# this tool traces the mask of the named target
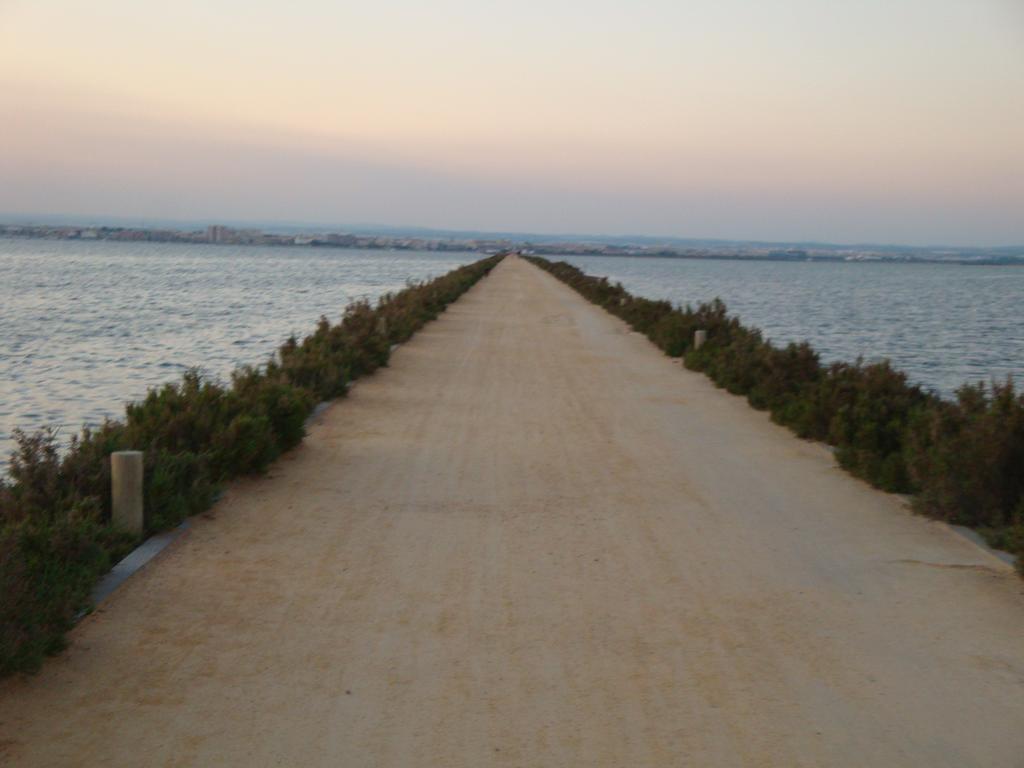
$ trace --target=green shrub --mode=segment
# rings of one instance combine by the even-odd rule
[[[109,567],[111,556],[124,553],[127,542],[115,532],[104,528],[91,519],[95,510],[79,508],[68,509],[62,520],[57,514],[52,521],[26,520],[0,529],[0,617],[0,675],[37,669],[45,655],[58,651],[64,647],[64,634],[71,626],[77,614],[88,607],[90,588]]]
[[[275,379],[276,375],[262,372],[249,366],[236,370],[232,377],[233,390],[242,401],[250,405],[250,411],[264,414],[268,420],[279,450],[286,451],[299,444],[305,434],[305,421],[312,411],[315,404],[311,391]]]
[[[189,452],[170,452],[158,449],[152,449],[144,453],[144,505],[150,530],[160,530],[176,526],[186,518],[208,508],[217,494],[217,483],[211,472],[208,455]]]
[[[30,435],[16,429],[13,434],[16,448],[10,456],[8,471],[13,483],[0,485],[0,520],[5,525],[17,524],[27,520],[48,523],[62,513],[74,489],[66,486],[62,481],[60,456],[55,429],[46,428]]]
[[[995,529],[1024,524],[1024,393],[1017,394],[1012,381],[987,387],[983,384],[967,385],[958,390],[956,403],[942,402],[918,415],[911,427],[907,447],[909,471],[919,489],[914,505],[920,512],[953,522]]]

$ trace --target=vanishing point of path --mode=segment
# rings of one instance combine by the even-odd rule
[[[510,258],[395,355],[391,367],[364,381],[320,418],[306,442],[263,478],[235,485],[223,501],[73,631],[71,648],[33,677],[0,683],[0,762],[5,766],[204,766],[477,767],[982,766],[1024,766],[1024,584],[1007,566],[940,524],[910,516],[898,501],[836,470],[827,449],[798,440],[746,405],[672,362],[625,326],[524,261]]]

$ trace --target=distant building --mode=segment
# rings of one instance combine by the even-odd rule
[[[222,243],[227,241],[228,228],[221,225],[211,225],[207,227],[207,242],[214,243]]]

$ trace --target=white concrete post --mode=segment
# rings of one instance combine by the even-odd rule
[[[143,488],[143,453],[139,451],[120,451],[111,453],[112,509],[112,522],[116,527],[138,536],[142,535],[144,531]]]
[[[694,333],[694,341],[693,345],[695,350],[697,350],[701,348],[707,340],[707,330],[696,330]]]

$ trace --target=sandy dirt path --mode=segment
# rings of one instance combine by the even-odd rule
[[[826,448],[798,440],[746,405],[669,360],[638,335],[526,262],[511,258],[395,355],[391,367],[364,381],[322,416],[307,441],[263,478],[236,485],[215,509],[73,631],[72,647],[35,677],[0,683],[0,763],[6,766],[615,766],[627,768],[678,766],[1024,766],[1024,584],[1007,566],[937,523],[909,516],[902,504],[837,470]]]

